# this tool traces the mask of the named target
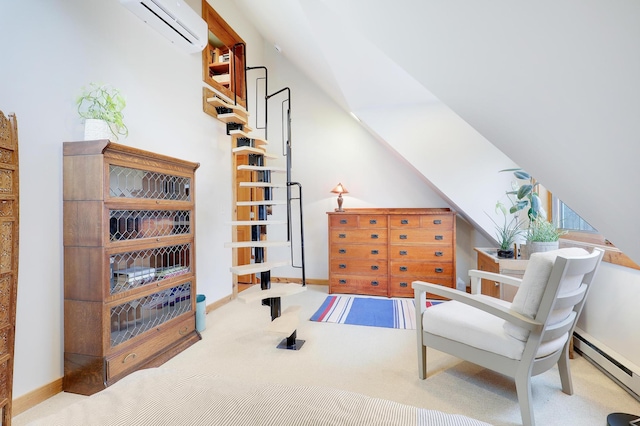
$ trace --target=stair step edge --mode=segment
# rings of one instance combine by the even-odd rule
[[[224,248],[237,248],[258,247],[290,247],[291,243],[288,241],[243,241],[241,242],[228,242],[224,244]]]
[[[288,337],[296,330],[300,320],[299,316],[301,311],[301,306],[291,306],[282,311],[281,316],[274,319],[267,327],[267,331],[284,337]]]
[[[271,205],[282,205],[286,204],[286,200],[261,200],[259,201],[240,201],[236,202],[237,207],[238,206],[250,206]]]
[[[244,275],[262,272],[270,270],[275,268],[289,265],[289,261],[281,261],[277,262],[271,262],[257,263],[245,265],[234,266],[230,268],[230,271],[238,275]]]
[[[290,296],[296,294],[306,291],[306,288],[299,284],[280,284],[271,282],[271,288],[267,290],[260,290],[259,284],[247,290],[242,291],[238,295],[238,299],[243,302],[248,303],[262,300],[266,298]]]

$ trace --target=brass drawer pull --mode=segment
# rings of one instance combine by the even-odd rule
[[[405,250],[400,250],[399,253],[402,257],[403,256],[407,255],[407,251]]]
[[[339,264],[339,268],[342,269],[346,269],[347,265],[346,267],[346,264]]]
[[[372,251],[371,249],[371,254],[376,255],[380,254],[379,253],[379,250],[375,249],[373,249]]]
[[[401,234],[400,236],[399,234],[399,239],[406,240],[408,238],[406,234]]]
[[[346,224],[348,223],[347,219],[340,219],[340,224]]]
[[[404,266],[400,266],[399,269],[400,271],[404,271],[403,272],[408,270],[408,267]]]
[[[435,254],[435,256],[439,257],[443,256],[443,252],[441,251],[436,251]]]
[[[372,265],[371,268],[373,270],[377,270],[379,269],[378,265]]]
[[[433,224],[434,224],[438,225],[442,223],[443,222],[439,219],[435,219],[434,221],[433,219]]]
[[[188,327],[187,326],[183,327],[183,328],[179,330],[179,334],[182,335],[186,335],[188,331]]]
[[[443,268],[435,268],[435,272],[437,273],[441,273],[444,272]]]
[[[338,237],[340,238],[344,238],[342,239],[346,238],[346,234],[339,234]]]
[[[339,284],[346,284],[347,282],[347,280],[345,279],[339,279]]]
[[[398,285],[402,288],[404,288],[408,287],[408,283],[404,282],[402,282]]]
[[[339,253],[342,254],[344,254],[348,251],[345,249],[339,249]]]
[[[128,362],[129,359],[133,360],[137,357],[136,353],[130,353],[124,358],[122,362],[123,364]]]
[[[379,284],[379,282],[377,281],[371,281],[371,285],[374,286],[378,286]]]
[[[410,222],[406,219],[402,219],[401,222],[401,224],[406,225]]]
[[[375,219],[370,219],[369,223],[373,225],[376,224],[377,224],[377,220]]]
[[[435,238],[435,240],[442,240],[444,239],[443,235],[436,235]]]
[[[371,234],[371,238],[374,239],[378,239],[379,235],[378,237],[378,234]]]

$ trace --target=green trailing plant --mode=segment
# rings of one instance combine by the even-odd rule
[[[511,250],[516,240],[524,231],[521,227],[521,223],[519,221],[517,215],[512,213],[508,213],[506,207],[500,202],[496,202],[495,212],[501,212],[503,221],[499,223],[487,214],[490,219],[495,225],[496,235],[500,250]],[[510,221],[508,218],[509,214],[512,216]]]
[[[536,219],[530,222],[527,232],[527,241],[532,242],[554,242],[559,240],[559,238],[567,232],[559,229],[552,223],[541,217],[537,217]]]
[[[108,85],[101,85],[94,83],[90,83],[89,85],[82,88],[82,92],[76,102],[79,115],[83,118],[88,119],[97,119],[106,121],[115,137],[119,135],[128,136],[128,129],[123,120],[123,110],[126,106],[126,102],[119,90]]]
[[[539,216],[546,217],[538,192],[538,187],[539,183],[535,181],[531,175],[519,167],[514,169],[508,169],[500,170],[500,172],[513,172],[513,174],[518,181],[524,181],[524,183],[519,183],[510,191],[506,191],[506,195],[515,197],[515,201],[510,209],[510,213],[516,213],[522,210],[527,210],[527,216],[530,221],[535,221]]]

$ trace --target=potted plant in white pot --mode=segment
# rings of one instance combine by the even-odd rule
[[[559,238],[567,232],[559,229],[551,222],[542,217],[538,217],[530,222],[527,232],[527,251],[529,256],[533,253],[555,250],[559,248]]]
[[[497,240],[499,247],[497,251],[497,257],[502,258],[514,258],[514,245],[517,239],[523,232],[517,215],[510,212],[512,220],[508,220],[508,215],[506,207],[501,203],[499,201],[496,205],[496,211],[501,211],[503,220],[501,224],[495,221],[492,217],[487,214],[495,226]]]
[[[122,111],[126,106],[126,102],[119,90],[107,85],[99,85],[95,83],[91,83],[88,87],[83,87],[82,92],[76,102],[79,115],[85,119],[85,140],[106,139],[112,140],[113,139],[118,140],[118,135],[122,135],[126,137],[128,134],[128,129],[123,120],[124,117]]]

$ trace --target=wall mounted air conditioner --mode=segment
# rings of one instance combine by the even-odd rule
[[[181,0],[120,0],[120,2],[132,12],[180,48],[190,53],[201,52],[208,43],[208,25],[191,7]]]

